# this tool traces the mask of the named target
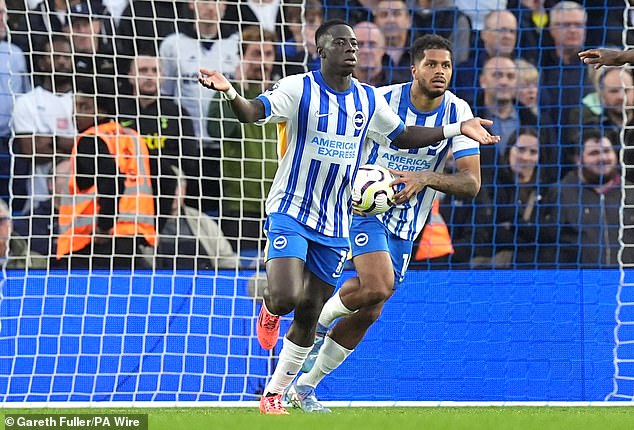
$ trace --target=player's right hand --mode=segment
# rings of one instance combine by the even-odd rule
[[[199,71],[200,75],[198,80],[200,84],[209,89],[220,91],[227,91],[231,85],[224,75],[219,72],[213,70],[209,70],[201,68]]]

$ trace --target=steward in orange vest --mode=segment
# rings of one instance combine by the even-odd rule
[[[154,199],[151,186],[148,149],[142,142],[137,132],[112,121],[88,128],[79,136],[73,148],[71,159],[71,174],[69,184],[69,196],[63,196],[59,213],[59,237],[57,243],[57,260],[84,250],[83,254],[105,236],[110,236],[114,239],[123,237],[134,238],[142,238],[147,245],[152,246],[156,245],[155,214]],[[104,251],[107,256],[119,252],[109,244]],[[131,255],[137,252],[134,248],[126,251]],[[101,236],[98,240],[96,234]]]
[[[446,256],[453,254],[454,250],[448,228],[443,218],[440,214],[439,207],[439,199],[434,199],[431,210],[429,220],[422,231],[417,250],[414,257],[415,261],[419,261]]]

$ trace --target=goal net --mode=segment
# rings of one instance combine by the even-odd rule
[[[633,46],[630,2],[617,0],[571,2],[382,0],[373,8],[339,0],[187,1],[49,1],[5,0],[8,11],[0,28],[0,145],[0,254],[3,260],[0,308],[0,405],[15,405],[24,402],[204,402],[257,400],[276,364],[281,342],[270,353],[259,346],[254,328],[265,288],[265,200],[275,174],[279,154],[277,127],[240,123],[220,94],[199,85],[200,68],[222,72],[242,96],[252,99],[286,76],[319,69],[320,57],[314,42],[316,28],[328,19],[341,19],[366,31],[358,31],[357,78],[378,87],[412,80],[408,48],[418,36],[435,32],[453,43],[453,78],[448,89],[468,103],[475,115],[495,120],[491,131],[502,136],[502,145],[481,148],[482,188],[474,200],[440,193],[424,230],[415,241],[407,279],[360,347],[317,391],[323,400],[396,401],[593,401],[634,399],[634,292],[631,275],[633,237],[629,154],[634,92],[630,68],[590,70],[575,55],[580,48]],[[607,137],[617,150],[612,167],[590,176],[591,155],[583,163],[585,141]],[[452,173],[462,165],[442,153],[446,173]],[[291,316],[284,317],[281,332],[286,333]],[[598,169],[609,163],[605,157],[593,165]]]

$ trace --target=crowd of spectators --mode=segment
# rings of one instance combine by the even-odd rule
[[[481,148],[482,188],[477,198],[469,201],[439,194],[434,217],[447,226],[453,245],[447,255],[413,263],[437,267],[474,268],[617,267],[620,243],[627,245],[621,261],[633,264],[634,229],[621,227],[634,225],[629,184],[634,183],[634,134],[634,82],[630,68],[592,69],[576,57],[581,49],[602,46],[623,47],[623,40],[634,40],[623,1],[480,0],[478,11],[463,0],[266,0],[256,1],[0,0],[0,195],[9,206],[0,217],[2,255],[17,262],[13,267],[203,269],[243,267],[262,256],[264,204],[276,167],[276,128],[240,124],[219,95],[198,86],[198,68],[216,69],[228,75],[239,93],[253,98],[283,76],[319,68],[319,57],[314,42],[315,29],[326,19],[341,18],[353,26],[359,42],[358,65],[354,77],[378,87],[411,80],[409,47],[415,38],[430,31],[448,38],[454,45],[452,92],[468,101],[476,115],[494,120],[492,131],[502,137],[498,145]]]

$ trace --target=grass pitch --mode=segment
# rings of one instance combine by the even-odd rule
[[[93,409],[0,409],[2,417],[0,429],[5,429],[4,414],[112,414],[149,414],[149,430],[243,430],[284,430],[288,429],[361,430],[420,430],[455,429],[476,430],[509,429],[526,430],[558,430],[573,429],[590,430],[621,429],[632,428],[634,421],[634,407],[449,407],[395,408],[334,408],[332,414],[307,414],[290,408],[291,416],[264,416],[255,408],[183,408],[117,409],[113,408]]]

